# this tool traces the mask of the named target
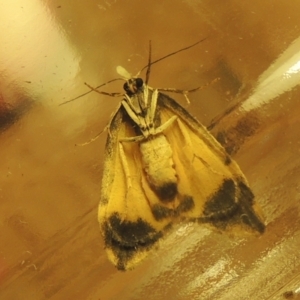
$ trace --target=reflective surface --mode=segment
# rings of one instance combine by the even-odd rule
[[[298,290],[300,283],[299,181],[300,175],[299,92],[299,4],[283,1],[241,3],[237,1],[222,2],[202,1],[132,1],[128,2],[116,1],[30,1],[30,4],[15,0],[9,2],[2,0],[0,4],[1,21],[0,86],[1,147],[0,152],[0,293],[1,299],[193,299],[284,299],[284,292]],[[85,146],[77,145],[88,141],[104,129],[120,100],[92,93],[69,104],[58,105],[87,91],[84,81],[95,86],[117,77],[115,69],[119,64],[135,75],[148,61],[148,41],[152,40],[154,60],[206,37],[205,41],[194,48],[154,65],[149,79],[152,87],[172,87],[188,89],[207,83],[220,76],[219,81],[206,89],[189,96],[191,104],[187,105],[179,95],[172,95],[212,131],[239,163],[247,178],[265,215],[267,231],[261,238],[222,235],[195,224],[181,224],[162,242],[158,250],[134,270],[126,273],[118,272],[107,260],[97,221],[97,213],[106,131],[97,140]],[[117,82],[105,87],[105,91],[122,92],[122,82]]]

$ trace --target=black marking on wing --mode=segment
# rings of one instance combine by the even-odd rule
[[[207,202],[204,209],[204,216],[198,219],[199,222],[210,223],[216,227],[222,229],[226,229],[227,226],[235,224],[243,224],[260,233],[264,233],[265,226],[253,209],[252,205],[254,204],[254,196],[249,187],[239,180],[235,186],[233,179],[226,179],[220,188]]]
[[[212,197],[206,202],[203,213],[206,218],[210,220],[217,220],[221,221],[230,218],[237,210],[238,206],[235,200],[236,191],[235,182],[231,179],[225,179],[222,185]]]
[[[157,221],[167,218],[180,216],[181,213],[186,212],[187,212],[193,209],[195,205],[192,197],[187,195],[182,197],[182,199],[180,203],[176,209],[172,209],[162,206],[158,204],[154,205],[151,210],[154,217]],[[180,194],[177,196],[181,198]]]
[[[232,161],[229,155],[228,154],[225,158],[225,162],[224,160],[225,165],[230,165],[231,161]]]
[[[151,185],[152,190],[156,193],[159,199],[163,202],[168,202],[173,201],[177,194],[177,183],[175,182],[168,182],[170,183],[165,183],[164,185],[157,187],[153,185]]]
[[[154,217],[157,221],[159,221],[166,218],[174,216],[174,210],[160,205],[158,204],[157,204],[153,206],[151,210]]]
[[[118,243],[123,246],[131,247],[135,247],[139,245],[145,246],[149,244],[149,245],[156,241],[160,236],[160,234],[146,221],[139,218],[136,222],[132,222],[127,220],[121,220],[118,214],[116,213],[109,217],[108,221],[113,232],[112,239]]]
[[[183,196],[181,201],[178,207],[177,206],[177,211],[179,215],[184,212],[187,212],[193,209],[195,205],[193,198],[190,196],[186,195],[184,196]]]
[[[106,247],[111,249],[118,260],[117,268],[120,270],[126,270],[126,266],[129,260],[133,258],[138,252],[150,249],[156,241],[162,237],[162,232],[158,232],[147,222],[139,218],[136,222],[126,221],[122,221],[117,213],[115,213],[107,220],[109,221],[104,224],[103,228],[105,243]]]

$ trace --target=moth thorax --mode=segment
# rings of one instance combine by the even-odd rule
[[[140,142],[140,148],[144,170],[145,171],[147,180],[151,188],[158,196],[162,201],[172,201],[177,194],[177,178],[176,171],[174,167],[173,154],[172,149],[164,134],[159,134],[154,136],[153,136],[144,141]]]

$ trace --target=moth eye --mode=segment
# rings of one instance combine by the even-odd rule
[[[127,93],[130,92],[130,88],[129,87],[128,82],[125,82],[123,86],[123,88]]]
[[[136,86],[138,89],[142,87],[143,85],[143,79],[141,78],[136,78],[136,83],[135,81],[136,85]]]

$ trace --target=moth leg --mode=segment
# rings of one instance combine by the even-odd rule
[[[170,126],[177,118],[177,116],[173,116],[167,121],[163,124],[157,128],[154,127],[154,120],[157,106],[158,90],[156,89],[152,92],[151,105],[147,114],[144,118],[139,118],[126,101],[123,101],[122,104],[132,120],[134,120],[134,122],[140,126],[150,127],[149,135],[153,135],[154,136],[162,132]],[[131,142],[138,142],[144,140],[146,137],[143,135],[139,135],[139,136],[123,138],[118,141]],[[144,91],[144,98],[149,96],[147,96],[148,92]],[[149,91],[148,90],[148,87],[146,85],[145,90]],[[124,96],[128,97],[127,95]]]
[[[144,118],[139,117],[135,111],[132,108],[130,104],[127,104],[131,101],[129,96],[125,94],[127,101],[125,100],[121,101],[122,105],[131,119],[137,124],[140,126],[145,126],[145,122]]]
[[[173,124],[174,121],[177,120],[179,121],[177,117],[178,116],[173,116],[162,125],[155,129],[155,134],[161,133],[162,132],[166,129],[172,124]]]
[[[156,111],[157,102],[158,94],[158,90],[156,89],[152,91],[151,104],[149,112],[149,114],[147,114],[146,118],[148,122],[148,124],[153,124]],[[147,90],[149,89],[147,88],[146,88]]]
[[[150,108],[148,113],[145,119],[148,126],[152,125],[150,132],[152,135],[156,135],[162,132],[170,126],[177,118],[177,116],[174,116],[172,117],[162,125],[157,128],[154,127],[154,120],[157,108],[158,91],[159,90],[155,89],[152,94]]]
[[[220,80],[220,78],[215,78],[215,79],[208,83],[193,89],[187,90],[182,90],[174,88],[161,88],[157,89],[160,91],[164,91],[169,92],[178,93],[182,94],[185,98],[188,104],[190,104],[190,100],[188,98],[188,94],[196,91],[204,89],[214,83]]]
[[[79,144],[75,144],[78,146],[84,146],[89,144],[97,140],[103,132],[107,130],[110,137],[111,135],[111,130],[110,132],[111,123],[114,117],[118,112],[120,108],[121,104],[120,104],[115,111],[111,114],[110,119],[110,120],[107,124],[102,131],[101,131],[95,136],[87,142]]]
[[[119,141],[122,142],[139,142],[145,139],[146,138],[142,135],[137,136],[123,138],[120,138]]]
[[[177,120],[177,116],[174,116],[172,117],[162,125],[160,127],[156,128],[154,134],[152,135],[156,135],[162,132],[166,129],[176,120]],[[130,137],[122,138],[119,139],[120,142],[139,142],[145,140],[145,137],[143,135],[139,135],[139,136]]]
[[[107,125],[103,130],[94,137],[87,142],[79,144],[76,144],[76,146],[85,146],[97,140],[104,131],[107,130]]]
[[[107,130],[109,135],[111,136],[111,133],[109,127],[110,124],[107,124],[104,128],[104,129],[100,131],[97,135],[92,138],[87,142],[79,144],[76,144],[76,146],[85,146],[97,140],[103,132]]]

